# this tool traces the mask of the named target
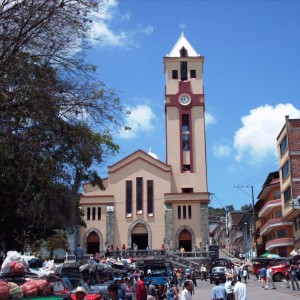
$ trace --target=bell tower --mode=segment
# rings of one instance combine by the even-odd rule
[[[204,57],[197,53],[186,38],[183,33],[169,54],[164,59],[164,71],[166,75],[165,98],[166,134],[166,142],[167,164],[172,166],[173,177],[174,183],[171,190],[176,193],[194,192],[207,193],[207,174],[206,151],[205,124],[205,106],[203,86],[203,67]]]

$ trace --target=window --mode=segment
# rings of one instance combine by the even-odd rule
[[[172,70],[172,79],[178,79],[178,70]]]
[[[101,220],[101,207],[98,207],[98,220]]]
[[[191,205],[189,205],[188,208],[188,218],[191,219],[192,217],[192,212]]]
[[[87,220],[90,220],[91,212],[91,210],[89,206],[87,209]]]
[[[189,135],[190,134],[183,134],[182,137],[182,145],[183,151],[190,151]]]
[[[183,172],[189,172],[190,170],[190,165],[183,165]]]
[[[96,216],[96,209],[94,206],[92,209],[92,220],[95,220]]]
[[[137,177],[136,180],[136,199],[137,213],[142,213],[143,207],[143,178],[141,177]]]
[[[275,213],[275,218],[279,219],[280,218],[282,217],[282,210],[277,210]]]
[[[183,46],[180,51],[180,56],[183,57],[187,57],[187,51]]]
[[[196,70],[190,70],[190,78],[196,78]]]
[[[287,149],[287,136],[285,136],[281,142],[280,145],[280,150],[281,156],[284,154]]]
[[[132,181],[126,181],[126,217],[131,217],[132,215]]]
[[[179,63],[181,64],[181,79],[182,81],[187,80],[187,63],[186,61],[184,62]]]
[[[279,229],[281,230],[277,230],[277,238],[282,238],[286,237],[286,229]]]
[[[186,219],[186,206],[183,206],[183,219]]]
[[[189,132],[189,115],[187,114],[183,114],[182,117],[182,132]]]
[[[181,206],[179,206],[177,207],[178,219],[181,219]]]
[[[281,197],[281,192],[282,191],[279,190],[275,191],[274,196],[275,199],[280,199]]]
[[[282,168],[282,178],[284,179],[288,176],[289,172],[289,161],[287,161]]]
[[[193,193],[193,188],[182,188],[182,193]]]
[[[284,192],[284,203],[287,203],[290,199],[291,201],[291,187],[289,186]]]
[[[147,210],[148,216],[153,216],[153,180],[147,180]]]
[[[295,230],[298,231],[296,230],[300,229],[300,216],[298,215],[294,220]]]

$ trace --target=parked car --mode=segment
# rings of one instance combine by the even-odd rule
[[[218,281],[225,283],[226,281],[226,268],[221,266],[218,266],[213,268],[210,274],[210,283],[212,284],[215,280],[217,278],[220,280]]]

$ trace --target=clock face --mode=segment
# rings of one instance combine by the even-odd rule
[[[179,97],[179,101],[181,105],[188,105],[191,101],[191,99],[189,95],[182,95]]]

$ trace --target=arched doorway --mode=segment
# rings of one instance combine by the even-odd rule
[[[187,229],[183,229],[180,233],[179,236],[178,241],[179,239],[179,249],[184,247],[185,251],[192,251],[192,238],[191,234]]]
[[[136,244],[140,250],[145,250],[148,245],[148,231],[145,225],[141,223],[137,223],[133,228],[131,232],[131,247],[133,250],[133,244]]]
[[[100,243],[100,239],[98,234],[94,231],[91,231],[87,237],[87,253],[90,254],[95,254],[96,252],[99,253]]]

